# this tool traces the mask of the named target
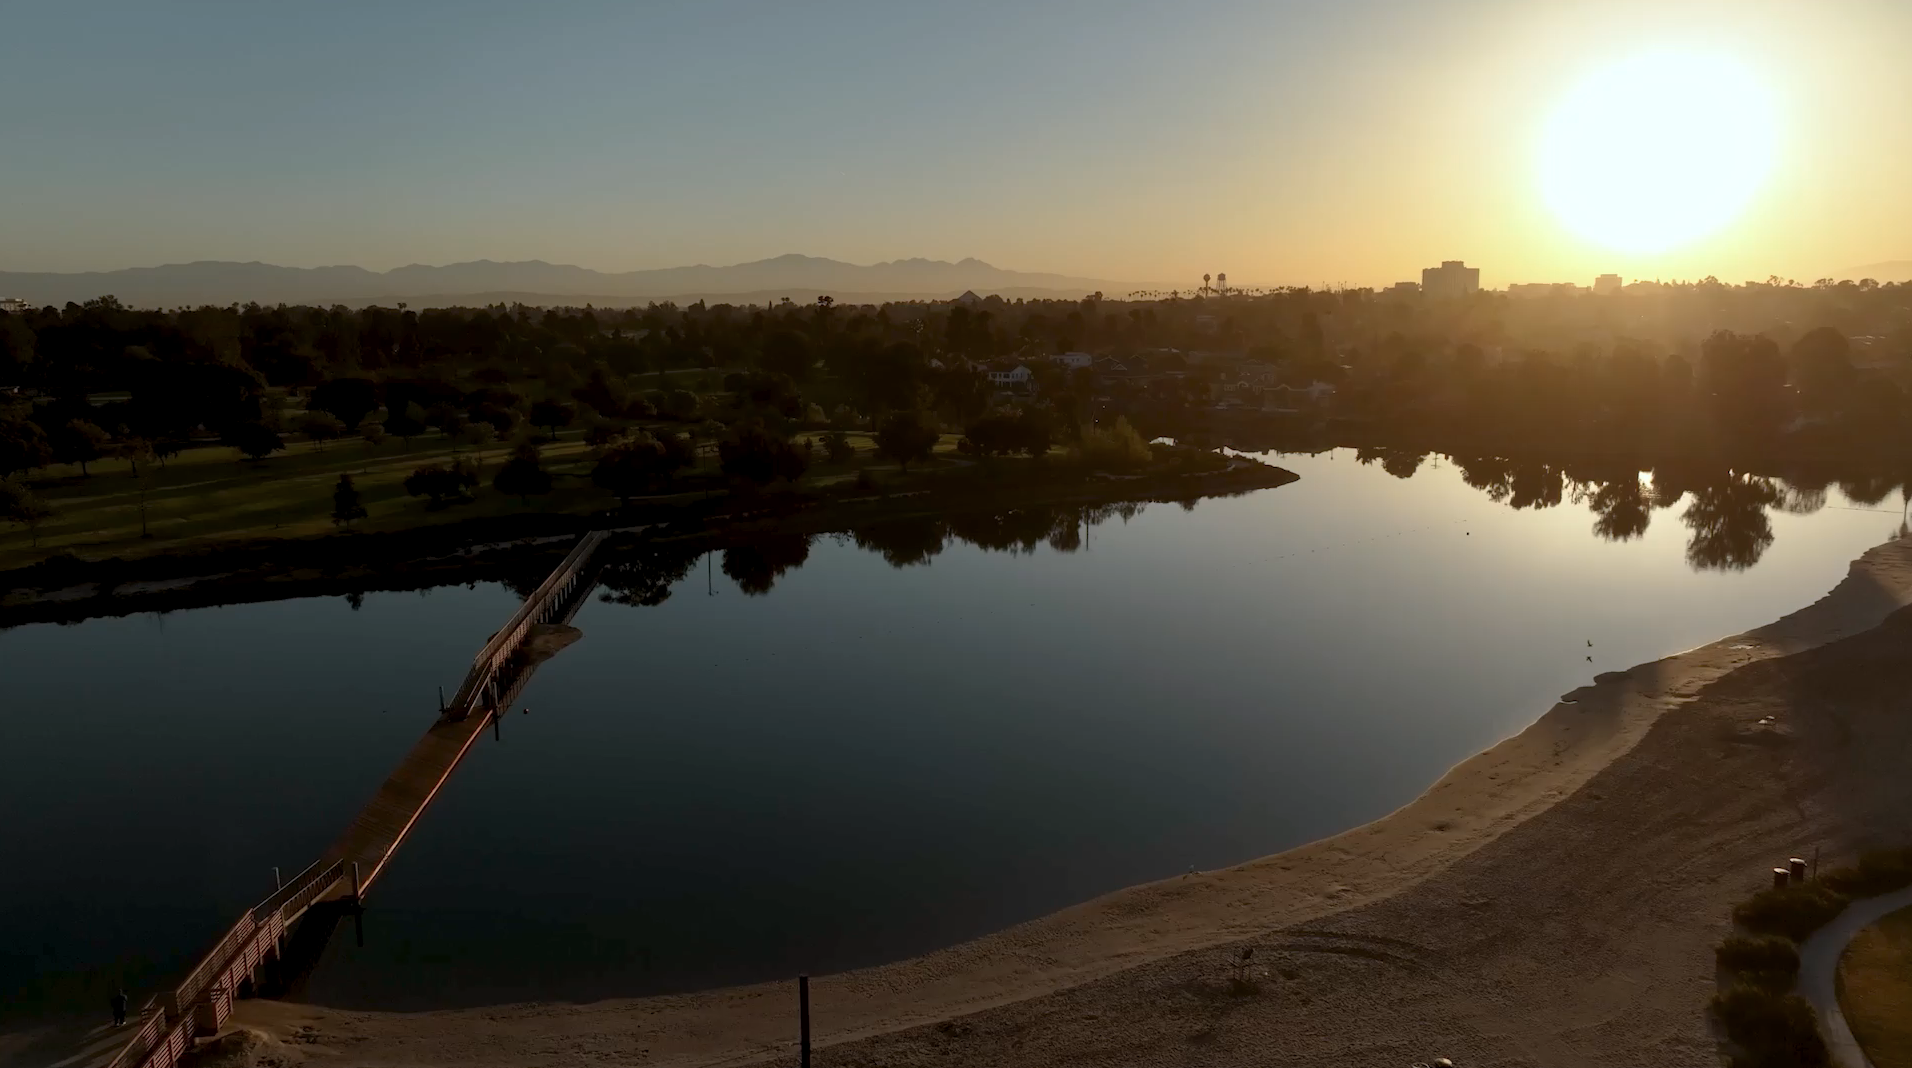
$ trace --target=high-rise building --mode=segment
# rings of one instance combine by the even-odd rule
[[[1422,292],[1431,297],[1462,298],[1479,290],[1479,269],[1465,266],[1464,261],[1445,261],[1437,268],[1427,268],[1422,271]]]
[[[1611,273],[1599,275],[1595,280],[1592,291],[1597,295],[1614,294],[1620,292],[1624,284],[1620,275]]]

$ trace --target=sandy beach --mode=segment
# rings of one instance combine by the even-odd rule
[[[1759,886],[1772,864],[1819,848],[1829,860],[1912,836],[1912,657],[1912,561],[1912,542],[1895,541],[1866,553],[1827,597],[1771,625],[1619,673],[1569,694],[1522,733],[1458,765],[1411,804],[1376,822],[1297,849],[1227,868],[1125,889],[1029,923],[922,957],[813,981],[818,1065],[1405,1065],[1446,1055],[1462,1065],[1718,1064],[1703,1009],[1716,984],[1710,948],[1725,929],[1731,904]],[[351,1012],[257,1000],[241,1003],[225,1063],[401,1066],[712,1065],[795,1063],[794,989],[783,983],[678,996],[406,1014]],[[1242,948],[1255,948],[1247,988],[1230,984]]]

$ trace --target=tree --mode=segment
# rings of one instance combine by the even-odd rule
[[[584,440],[587,445],[593,448],[602,448],[622,439],[627,431],[623,426],[613,423],[599,422],[592,425],[585,433]]]
[[[542,495],[550,492],[553,483],[552,476],[542,466],[541,454],[536,445],[530,442],[523,442],[517,446],[512,456],[499,470],[493,480],[493,487],[502,493],[519,497],[522,504],[528,504],[528,498],[533,495]]]
[[[327,412],[336,417],[343,426],[358,426],[378,408],[376,385],[371,380],[362,378],[338,378],[322,382],[314,388],[307,406],[309,410]]]
[[[876,447],[881,454],[896,461],[906,474],[909,463],[929,458],[940,437],[940,432],[931,418],[919,411],[898,411],[885,420],[875,436]]]
[[[656,492],[665,486],[676,471],[689,465],[692,459],[691,445],[684,438],[671,434],[655,435],[640,433],[633,438],[607,449],[592,471],[592,483],[616,495],[625,506],[634,497]]]
[[[801,383],[809,377],[815,362],[815,358],[808,342],[803,335],[790,330],[780,330],[771,334],[765,339],[760,361],[763,368],[770,373],[785,375],[794,382]]]
[[[696,395],[687,390],[678,389],[669,391],[663,395],[657,409],[660,414],[675,421],[688,422],[698,419],[700,412],[700,405]]]
[[[1047,412],[1040,409],[1032,408],[1023,410],[1016,423],[1016,443],[1018,448],[1033,458],[1040,459],[1050,450],[1053,437],[1052,422]]]
[[[42,521],[54,514],[52,508],[28,489],[23,483],[10,479],[0,479],[0,521],[22,524],[29,529],[32,544],[36,549],[39,526]]]
[[[76,463],[80,466],[83,477],[91,477],[86,465],[100,458],[110,438],[107,432],[91,422],[75,419],[64,424],[56,434],[52,443],[55,460],[66,463]]]
[[[551,400],[542,400],[533,404],[529,413],[529,421],[534,425],[543,427],[549,432],[554,434],[558,429],[571,423],[575,417],[575,409],[571,405]]]
[[[346,425],[339,417],[330,412],[321,410],[309,410],[299,421],[299,431],[323,450],[323,442],[340,437],[345,433]]]
[[[366,517],[368,512],[361,502],[361,496],[349,474],[341,474],[332,495],[333,504],[332,517],[335,524],[349,529],[352,522]]]
[[[452,500],[465,500],[470,498],[470,491],[478,485],[476,471],[464,461],[457,461],[449,465],[429,464],[416,468],[403,484],[408,495],[430,498],[430,506],[434,508],[443,507]]]
[[[572,391],[573,398],[592,409],[605,418],[613,419],[622,417],[627,406],[625,390],[622,384],[607,376],[604,369],[595,367],[585,385]]]
[[[284,450],[284,443],[279,434],[262,422],[247,422],[233,427],[225,434],[225,441],[252,461],[259,461],[274,452]]]
[[[1855,373],[1850,360],[1850,343],[1843,333],[1832,327],[1818,327],[1801,336],[1790,351],[1791,376],[1809,405],[1819,409],[1833,408],[1842,404],[1854,381]]]
[[[843,431],[833,431],[823,436],[827,460],[835,465],[849,462],[855,456],[855,449]]]
[[[151,462],[156,456],[153,444],[141,438],[126,436],[112,447],[112,455],[128,461],[130,473],[135,482],[141,525],[141,538],[151,538],[148,523],[147,497],[149,486],[150,467],[144,474],[139,467],[143,461]]]
[[[1016,451],[1018,439],[1017,416],[1010,413],[998,412],[986,415],[968,426],[965,431],[964,440],[966,450],[986,460],[994,456]]]
[[[759,422],[736,428],[731,436],[719,443],[720,466],[727,476],[757,485],[764,485],[781,478],[793,481],[801,476],[807,465],[807,453],[785,439],[772,434]]]
[[[427,429],[424,409],[415,402],[406,402],[395,411],[389,413],[384,425],[384,432],[400,437],[408,450],[410,439],[423,433]]]
[[[40,424],[24,419],[0,419],[0,478],[6,478],[17,472],[29,470],[44,466],[53,460],[53,450]]]
[[[1734,434],[1757,439],[1776,431],[1784,417],[1786,404],[1786,366],[1775,343],[1763,335],[1745,336],[1720,330],[1702,344],[1701,376],[1723,428]]]

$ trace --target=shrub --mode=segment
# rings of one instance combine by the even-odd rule
[[[1106,429],[1091,427],[1084,430],[1075,451],[1075,458],[1085,466],[1097,470],[1134,470],[1147,465],[1152,460],[1152,452],[1147,444],[1124,418],[1119,417],[1114,426]]]
[[[1720,967],[1736,974],[1747,984],[1780,991],[1791,989],[1800,965],[1797,945],[1786,938],[1766,935],[1758,936],[1732,935],[1716,947],[1716,961]]]
[[[458,461],[450,465],[430,464],[417,468],[403,483],[405,491],[412,496],[428,497],[432,508],[442,508],[451,500],[467,500],[478,483],[476,471],[469,463]]]
[[[1854,898],[1869,897],[1894,891],[1912,884],[1912,849],[1874,851],[1863,854],[1854,866],[1828,871],[1819,881],[1835,891]]]
[[[1816,1017],[1810,1003],[1798,995],[1740,985],[1714,996],[1711,1007],[1728,1037],[1741,1050],[1733,1059],[1734,1068],[1813,1068],[1831,1064],[1829,1053],[1817,1027]]]
[[[1801,942],[1813,932],[1836,917],[1847,905],[1849,898],[1830,887],[1824,879],[1796,885],[1764,890],[1734,908],[1734,921],[1754,934],[1777,935]]]

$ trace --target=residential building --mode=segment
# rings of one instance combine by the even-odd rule
[[[1465,266],[1464,261],[1443,261],[1439,267],[1423,269],[1421,290],[1430,297],[1445,298],[1464,297],[1479,291],[1480,269]]]
[[[1070,370],[1093,367],[1094,359],[1093,355],[1085,352],[1069,352],[1052,355],[1049,358],[1052,363],[1062,366]]]
[[[1011,370],[991,370],[987,372],[989,381],[994,385],[1005,387],[1027,385],[1031,380],[1033,376],[1026,366],[1020,365]]]
[[[1418,296],[1421,292],[1421,284],[1413,281],[1401,281],[1382,291],[1383,294],[1398,297]]]
[[[1508,285],[1507,291],[1510,297],[1521,298],[1532,298],[1554,296],[1565,296],[1586,293],[1587,289],[1574,283],[1517,283]]]
[[[11,314],[22,314],[31,310],[31,305],[27,301],[16,298],[0,298],[0,312]]]
[[[1611,273],[1599,275],[1595,280],[1592,291],[1597,295],[1618,294],[1622,289],[1624,284],[1620,275]]]

